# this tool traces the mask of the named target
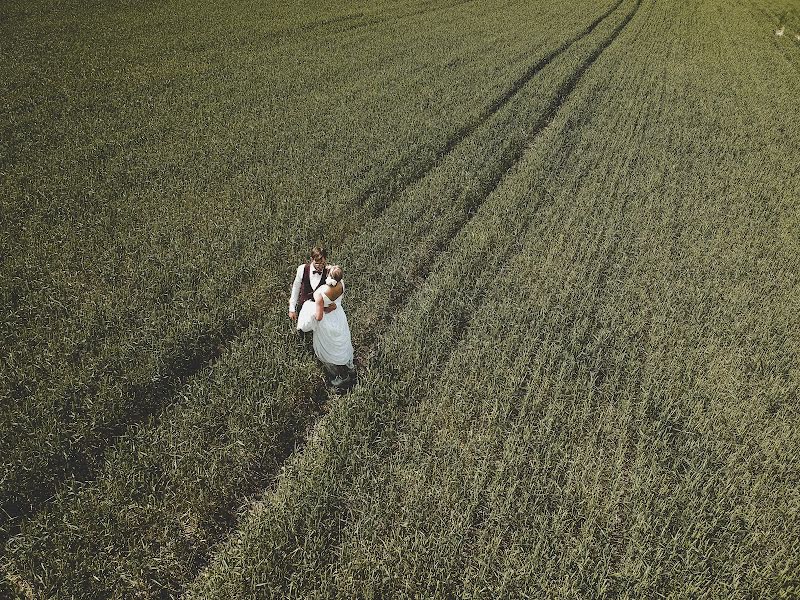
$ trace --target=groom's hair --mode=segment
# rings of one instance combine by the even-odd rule
[[[327,259],[327,249],[323,246],[315,246],[311,251],[310,255],[313,260],[317,260],[321,258]]]

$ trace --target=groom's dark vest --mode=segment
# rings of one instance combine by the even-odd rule
[[[323,271],[323,274],[320,279],[319,283],[316,288],[313,288],[310,280],[311,268],[311,263],[306,263],[304,270],[300,288],[299,303],[301,307],[307,300],[312,299],[314,293],[319,287],[325,283],[327,266]]]

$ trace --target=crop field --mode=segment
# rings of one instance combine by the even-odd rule
[[[4,0],[0,13],[0,598],[661,598],[800,598],[800,6],[793,0],[350,0],[337,2]],[[320,365],[294,332],[286,309],[292,275],[318,242],[344,270],[359,382],[346,392],[329,388]]]

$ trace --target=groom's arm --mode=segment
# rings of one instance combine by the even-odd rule
[[[297,270],[295,278],[292,285],[289,303],[288,315],[289,314],[289,319],[296,320],[297,316],[296,310],[299,299],[300,288],[303,274],[304,265],[300,265]]]

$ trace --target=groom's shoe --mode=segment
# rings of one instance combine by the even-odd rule
[[[341,387],[347,382],[349,382],[349,377],[336,376],[334,379],[332,379],[330,383],[332,387]]]

